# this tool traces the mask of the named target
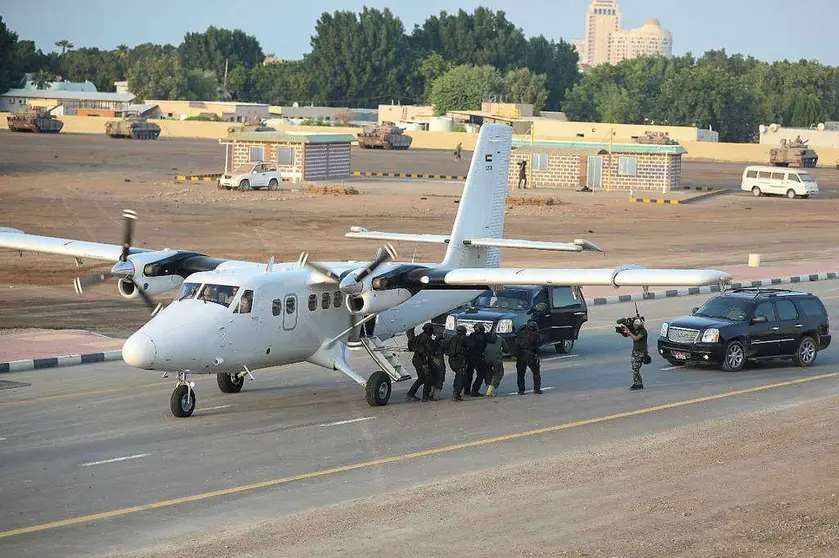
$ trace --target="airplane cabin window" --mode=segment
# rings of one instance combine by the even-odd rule
[[[236,309],[234,313],[246,314],[251,312],[253,303],[253,290],[246,290],[243,294]]]
[[[296,310],[296,297],[292,296],[288,296],[286,300],[286,314],[294,314]]]
[[[207,302],[212,302],[227,307],[229,306],[235,297],[239,289],[239,286],[205,284],[201,290],[198,299]]]
[[[333,305],[335,308],[339,308],[341,306],[342,302],[342,298],[341,293],[340,291],[336,291],[334,294]]]
[[[317,297],[315,294],[311,294],[308,298],[308,307],[309,311],[315,311],[317,308]]]
[[[282,300],[278,299],[274,299],[272,303],[272,314],[273,316],[277,316],[281,315],[282,311],[283,303],[282,305]]]
[[[329,308],[331,303],[331,297],[329,293],[323,293],[322,296],[322,300],[321,305],[324,310]]]
[[[192,298],[198,293],[201,283],[183,283],[181,287],[175,300],[178,301],[186,299]]]

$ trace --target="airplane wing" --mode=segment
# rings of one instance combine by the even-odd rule
[[[418,270],[406,277],[409,282],[416,282],[425,288],[483,288],[497,286],[530,285],[561,285],[626,287],[630,286],[653,287],[682,287],[711,285],[728,283],[732,279],[731,275],[723,271],[703,269],[699,270],[681,269],[649,269],[633,265],[628,265],[613,269],[564,269],[486,268],[435,269]]]
[[[27,234],[17,229],[7,228],[0,228],[0,248],[7,248],[20,251],[28,251],[64,255],[79,258],[87,258],[114,262],[119,259],[122,251],[122,246],[114,244],[108,244]],[[151,251],[145,249],[131,247],[128,254],[134,254]]]

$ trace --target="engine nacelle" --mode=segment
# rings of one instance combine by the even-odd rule
[[[140,275],[133,278],[137,284],[148,294],[152,296],[157,296],[162,295],[179,288],[184,280],[182,276],[174,275],[159,277],[148,277]],[[134,283],[127,279],[120,279],[117,284],[118,291],[121,296],[128,299],[133,299],[139,297],[139,293]]]
[[[360,295],[347,297],[347,307],[350,313],[355,314],[364,314],[379,313],[395,307],[409,300],[413,295],[406,289],[401,289],[378,290],[369,290]]]

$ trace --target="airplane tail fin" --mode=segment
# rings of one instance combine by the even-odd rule
[[[501,239],[503,235],[511,147],[513,131],[511,127],[503,124],[485,124],[481,128],[449,242],[443,265],[454,267],[498,267],[500,263],[500,247],[464,245],[464,240],[477,238],[490,239]]]

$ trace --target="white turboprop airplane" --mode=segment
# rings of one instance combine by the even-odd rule
[[[225,393],[239,392],[251,370],[307,361],[343,373],[365,387],[369,405],[387,405],[392,383],[410,379],[393,352],[382,342],[470,300],[486,289],[515,285],[696,286],[728,283],[731,276],[716,270],[646,269],[632,264],[614,269],[499,269],[501,247],[567,252],[599,251],[595,244],[582,240],[566,243],[503,239],[512,128],[505,125],[484,125],[481,130],[451,235],[381,233],[353,226],[347,236],[352,238],[444,244],[448,246],[443,263],[397,263],[391,244],[380,250],[372,262],[313,263],[304,252],[296,263],[262,263],[217,259],[193,252],[169,249],[158,251],[130,247],[137,214],[127,209],[124,214],[125,232],[122,246],[31,235],[9,228],[0,229],[0,247],[117,262],[109,273],[74,280],[76,291],[113,277],[123,298],[142,298],[155,311],[151,320],[127,339],[123,346],[124,362],[139,369],[178,373],[178,380],[169,402],[174,416],[189,417],[195,408],[194,382],[188,381],[188,374],[216,374],[219,387]],[[381,369],[365,380],[347,364],[348,347],[363,346]],[[180,288],[173,302],[161,310],[151,297]]]

